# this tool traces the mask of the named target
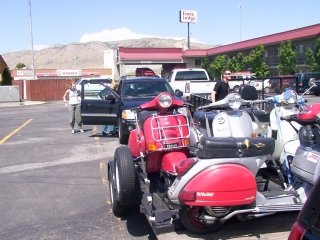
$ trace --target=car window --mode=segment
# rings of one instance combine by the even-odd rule
[[[104,100],[106,96],[111,94],[114,95],[112,91],[108,86],[107,84],[103,83],[93,83],[89,82],[89,83],[84,84],[84,99],[91,99],[100,100]]]
[[[122,89],[121,95],[124,97],[137,97],[156,96],[162,92],[169,92],[170,94],[174,94],[173,90],[172,89],[169,84],[165,81],[143,81],[139,80],[141,81],[132,81],[124,83]]]
[[[175,79],[176,80],[194,80],[208,80],[206,73],[203,71],[179,71],[181,72],[177,72]]]

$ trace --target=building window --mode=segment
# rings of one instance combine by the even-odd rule
[[[196,58],[195,61],[195,66],[201,66],[202,62],[202,59],[200,58]]]
[[[305,45],[301,44],[300,43],[298,53],[301,54],[304,52],[304,46]]]

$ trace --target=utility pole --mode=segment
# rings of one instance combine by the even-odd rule
[[[29,12],[30,26],[31,42],[32,59],[32,65],[33,79],[35,79],[35,70],[34,65],[35,67],[34,60],[34,55],[33,40],[33,36],[32,21],[31,3],[31,0],[29,0]]]

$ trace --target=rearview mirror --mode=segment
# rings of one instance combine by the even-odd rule
[[[309,87],[310,87],[314,86],[316,81],[315,78],[310,78],[309,83]]]
[[[115,101],[116,100],[115,96],[110,94],[111,95],[107,95],[105,98],[105,100],[110,101]]]

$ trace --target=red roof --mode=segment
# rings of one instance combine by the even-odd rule
[[[213,48],[207,50],[207,54],[210,55],[216,55],[216,54],[228,52],[236,50],[251,48],[261,44],[266,45],[283,41],[292,40],[302,38],[310,37],[320,35],[320,24],[315,24],[317,25],[313,25],[284,32],[274,34],[266,36],[248,40],[221,46]]]
[[[180,48],[129,48],[119,47],[119,53],[121,61],[147,60],[147,61],[158,60],[181,60],[182,54],[182,49]]]
[[[205,50],[194,50],[196,49],[182,51],[182,48],[131,48],[119,47],[119,55],[121,61],[139,61],[143,60],[148,61],[171,61],[181,61],[181,57],[203,57],[207,55],[215,55],[235,51],[237,50],[250,49],[260,44],[264,45],[268,45],[278,43],[282,41],[301,39],[314,36],[320,35],[320,24],[313,25],[288,31],[265,36],[248,40],[230,44],[220,46]]]

